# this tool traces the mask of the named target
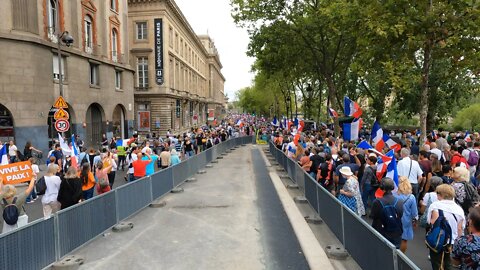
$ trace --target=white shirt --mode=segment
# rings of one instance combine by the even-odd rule
[[[432,148],[429,152],[434,154],[438,157],[439,161],[441,159],[443,155],[441,151],[437,148]]]
[[[61,181],[61,180],[58,176],[54,175],[52,176],[44,176],[46,185],[47,186],[46,191],[42,198],[42,204],[46,204],[57,201],[58,192],[60,187]]]
[[[431,204],[428,210],[427,218],[427,222],[430,223],[431,219],[432,211],[443,210],[444,215],[448,222],[452,230],[452,235],[451,244],[461,235],[458,235],[458,223],[462,221],[462,229],[466,228],[465,227],[465,218],[463,209],[452,200],[440,200],[442,201],[437,201]]]
[[[15,145],[11,145],[10,147],[9,145],[9,156],[16,156],[17,147]]]
[[[38,175],[40,171],[38,165],[34,164],[31,165],[32,170],[35,175],[36,176],[34,176],[36,180],[38,177]]]
[[[398,175],[408,177],[411,184],[418,184],[418,177],[422,176],[423,172],[418,162],[414,160],[410,159],[410,157],[406,157],[399,161],[397,165]]]
[[[127,160],[129,167],[131,166],[130,165],[132,162],[137,160],[138,159],[136,154],[133,154],[133,152],[130,159],[128,154],[127,156]],[[134,171],[133,167],[130,168],[128,169],[128,173],[131,174],[135,173],[134,172]]]
[[[467,148],[469,149],[464,149],[461,154],[464,158],[465,156],[465,158],[468,162],[469,156],[471,151],[475,151],[474,150],[473,148]]]
[[[435,192],[429,192],[425,194],[421,202],[422,205],[427,206],[430,200],[430,204],[432,204],[434,202],[438,201],[437,193]],[[424,210],[427,211],[428,211],[428,209]]]

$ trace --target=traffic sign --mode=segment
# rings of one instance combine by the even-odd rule
[[[62,119],[60,119],[55,122],[55,129],[59,132],[65,132],[69,130],[70,125],[68,120]]]
[[[67,120],[69,119],[69,115],[68,112],[61,108],[59,110],[55,112],[54,117],[55,120],[63,119]]]
[[[55,102],[53,106],[55,108],[64,108],[62,109],[68,108],[68,105],[62,96],[59,96]]]

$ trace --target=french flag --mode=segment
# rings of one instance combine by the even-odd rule
[[[365,141],[360,142],[357,146],[357,148],[368,150],[373,152],[380,156],[383,156],[384,154],[382,152],[378,151],[367,142]]]
[[[359,105],[355,102],[349,99],[348,97],[344,97],[344,111],[346,116],[350,116],[355,118],[359,118],[362,114],[363,113]]]
[[[432,130],[431,133],[432,138],[436,140],[437,138],[438,140],[438,137],[436,133],[434,133],[436,132]]]
[[[399,184],[397,166],[394,149],[389,151],[383,157],[382,155],[377,164],[377,178],[380,179],[386,171],[386,177],[387,177],[391,178],[394,182],[395,186],[394,193],[398,188],[398,182]],[[378,198],[383,197],[384,191],[378,188],[375,194],[376,198]]]
[[[465,141],[467,142],[471,142],[471,137],[469,131],[466,131],[465,136]]]
[[[78,164],[79,150],[76,145],[75,139],[75,135],[73,134],[72,133],[71,139],[73,154],[73,156],[71,158],[71,166],[78,168]]]
[[[272,125],[278,127],[278,122],[276,116],[274,116],[274,118],[272,122],[271,123]]]
[[[0,154],[1,158],[0,165],[8,165],[9,163],[9,161],[7,153],[7,146],[5,143],[0,150]]]
[[[390,136],[386,134],[383,135],[383,140],[390,150],[391,149],[397,151],[401,150],[401,145],[396,142],[390,138]]]
[[[300,120],[299,122],[298,120],[298,132],[302,132],[304,128],[305,124],[304,120]]]
[[[328,110],[330,117],[334,118],[338,118],[338,114],[334,109],[330,108],[328,108]]]
[[[380,125],[376,120],[373,126],[371,134],[372,142],[374,146],[377,151],[382,151],[385,146],[384,135],[383,131]]]
[[[359,132],[361,128],[362,122],[362,120],[360,119],[356,119],[350,123],[344,123],[343,126],[343,137],[345,141],[351,141],[358,140],[359,136]]]
[[[288,130],[290,131],[292,125],[294,124],[293,121],[289,120],[288,119],[287,126]]]

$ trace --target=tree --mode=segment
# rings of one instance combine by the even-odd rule
[[[480,130],[480,104],[475,104],[470,106],[459,111],[453,122],[453,126],[458,129],[465,129],[473,131],[474,130]]]

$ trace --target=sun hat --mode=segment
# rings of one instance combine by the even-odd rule
[[[348,176],[352,176],[353,174],[350,168],[351,167],[345,166],[343,167],[338,171],[342,174]]]

